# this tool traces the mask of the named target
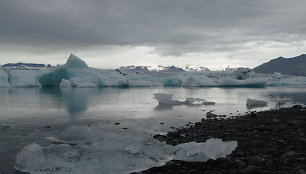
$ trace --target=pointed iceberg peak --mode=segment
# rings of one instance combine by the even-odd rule
[[[71,53],[66,63],[65,64],[65,65],[67,68],[80,69],[88,68],[88,66],[83,60],[76,56]]]

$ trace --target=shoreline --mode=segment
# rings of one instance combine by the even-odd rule
[[[226,174],[237,173],[254,174],[259,173],[266,174],[270,173],[275,174],[306,174],[306,108],[296,105],[290,108],[283,108],[258,112],[253,112],[244,116],[226,119],[204,119],[187,128],[180,128],[171,132],[166,135],[157,135],[153,136],[160,141],[164,141],[168,144],[173,145],[189,142],[204,142],[210,138],[220,138],[224,141],[234,140],[238,142],[238,147],[229,155],[225,158],[220,158],[216,160],[209,160],[206,162],[197,162],[171,161],[160,167],[155,167],[138,173],[150,174],[163,173],[183,173]]]

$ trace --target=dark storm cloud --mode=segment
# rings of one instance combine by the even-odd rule
[[[306,25],[305,12],[306,0],[258,0],[254,1],[244,0],[131,0],[51,0],[1,0],[0,5],[0,32],[1,44],[6,43],[25,45],[67,45],[73,47],[82,47],[100,45],[114,45],[151,46],[155,48],[157,53],[176,55],[192,52],[203,52],[224,51],[241,49],[248,42],[265,41],[284,42],[288,43],[300,40],[306,40]]]

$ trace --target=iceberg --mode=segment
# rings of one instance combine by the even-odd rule
[[[64,65],[38,70],[28,70],[0,69],[0,87],[71,87],[80,87],[84,88],[89,87],[154,87],[163,87],[260,87],[273,86],[296,85],[306,85],[306,77],[290,76],[281,75],[280,73],[268,74],[256,74],[253,70],[246,68],[228,69],[224,71],[212,71],[208,70],[204,71],[185,71],[178,68],[171,67],[167,70],[150,70],[146,67],[137,66],[123,67],[114,70],[91,68],[83,60],[72,54],[71,54]]]
[[[153,134],[160,133],[156,126],[158,123],[151,119],[139,121],[137,120],[121,120],[119,125],[114,125],[113,123],[105,124],[102,126],[97,125],[89,127],[85,126],[69,127],[57,138],[50,139],[54,143],[43,147],[34,143],[25,147],[17,154],[16,163],[16,169],[20,171],[27,172],[34,174],[62,174],[66,173],[81,174],[85,173],[90,174],[105,173],[122,174],[141,171],[153,167],[164,165],[166,162],[174,159],[188,161],[206,161],[209,159],[214,159],[228,155],[237,147],[237,141],[232,141],[224,142],[220,139],[209,139],[203,143],[190,142],[174,146],[159,141],[153,138]]]
[[[160,105],[179,105],[183,104],[183,102],[176,100],[174,100],[172,99],[173,95],[171,94],[159,93],[155,93],[157,94],[153,94],[154,98],[158,101]]]

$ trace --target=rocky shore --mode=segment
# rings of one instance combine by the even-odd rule
[[[306,108],[297,105],[290,108],[282,108],[274,110],[250,113],[244,116],[237,117],[230,119],[204,119],[187,128],[178,129],[165,135],[156,135],[155,138],[166,143],[173,145],[194,141],[199,142],[204,142],[211,137],[220,138],[225,141],[230,140],[237,140],[238,146],[234,152],[225,158],[220,158],[216,160],[210,160],[204,163],[196,162],[173,161],[167,162],[163,167],[157,167],[138,173],[149,174],[156,174],[167,173],[180,174],[190,173],[213,174],[266,174],[306,174]]]

